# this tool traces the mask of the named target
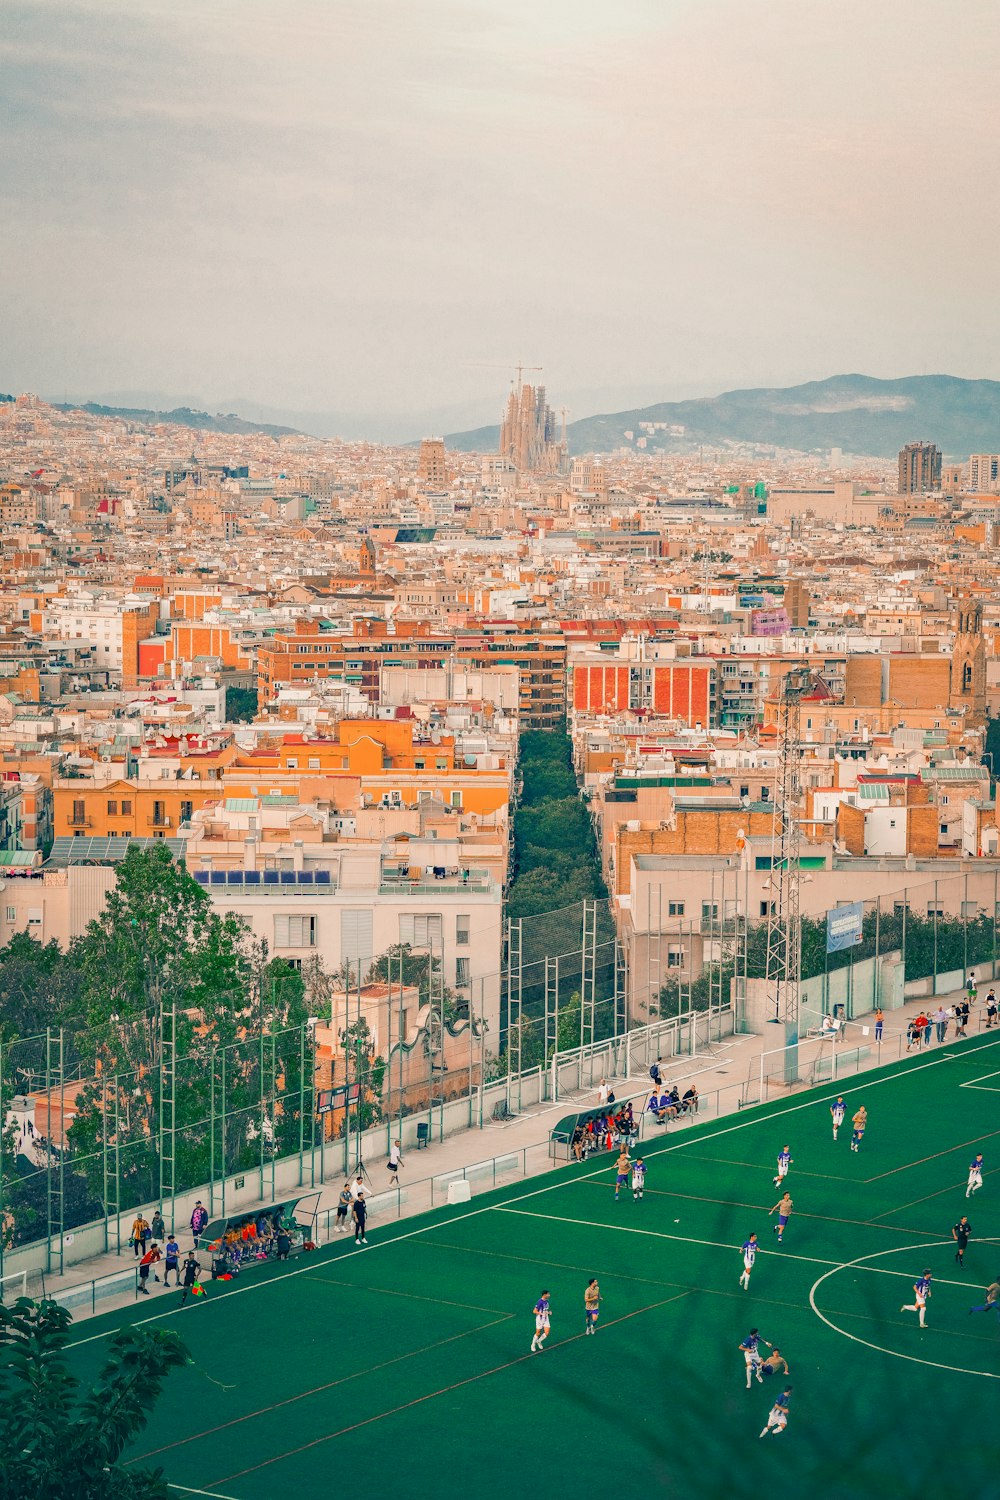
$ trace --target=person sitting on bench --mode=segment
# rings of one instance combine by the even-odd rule
[[[687,1111],[692,1114],[697,1114],[699,1105],[699,1096],[696,1086],[692,1084],[685,1093],[683,1097],[683,1102]]]

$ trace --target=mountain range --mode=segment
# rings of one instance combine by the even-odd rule
[[[947,458],[959,459],[976,452],[1000,452],[1000,382],[929,374],[885,381],[856,373],[789,387],[734,390],[712,397],[662,403],[631,410],[588,417],[569,424],[567,431],[570,453],[605,452],[634,445],[644,436],[646,451],[688,451],[698,447],[754,444],[810,452],[839,448],[849,455],[893,458],[905,443],[922,439],[935,442]],[[498,425],[446,435],[447,446],[459,451],[496,451],[499,439]]]

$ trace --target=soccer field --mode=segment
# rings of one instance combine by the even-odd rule
[[[1000,1036],[935,1049],[845,1083],[847,1121],[832,1141],[829,1086],[643,1143],[648,1172],[644,1201],[613,1200],[614,1154],[402,1223],[371,1223],[367,1250],[347,1237],[287,1267],[270,1266],[178,1309],[176,1294],[79,1325],[72,1358],[78,1375],[91,1376],[104,1355],[107,1334],[124,1322],[163,1322],[183,1335],[195,1363],[169,1378],[164,1396],[131,1457],[162,1466],[176,1492],[229,1498],[389,1492],[403,1500],[507,1500],[518,1492],[578,1499],[623,1489],[637,1496],[750,1496],[777,1484],[805,1497],[1000,1495],[992,1411],[1000,1398],[1000,1326],[995,1315],[967,1312],[1000,1269],[1000,1174],[993,1172],[1000,1125]],[[793,1389],[787,1432],[758,1440],[781,1377],[747,1389],[740,1339],[754,1326],[788,1358]],[[773,1231],[775,1157],[787,1142],[794,1158],[787,1182],[796,1206],[780,1249]],[[544,1287],[552,1292],[552,1333],[542,1354],[531,1355],[532,1307]],[[913,1281],[926,1265],[935,1273],[925,1332],[899,1305],[913,1301]],[[604,1297],[597,1337],[583,1337],[583,1289],[596,1274]],[[951,1225],[967,1211],[974,1231],[964,1270],[955,1264]],[[740,1287],[741,1244],[755,1230],[761,1245],[748,1292]],[[850,1116],[862,1101],[868,1108],[868,1131],[858,1154],[850,1152]],[[966,1203],[968,1163],[980,1148],[985,1156],[984,1187]]]

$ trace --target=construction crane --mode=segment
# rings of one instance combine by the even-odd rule
[[[778,694],[778,760],[776,773],[765,974],[770,1020],[785,1027],[785,1044],[791,1048],[797,1042],[800,1008],[801,958],[800,866],[798,817],[801,703],[815,685],[809,669],[794,668],[786,674]],[[789,1052],[789,1068],[796,1070],[795,1053]]]
[[[518,361],[516,365],[517,377],[516,386],[519,391],[522,384],[524,371],[535,372],[541,372],[544,367],[527,365]],[[507,363],[491,363],[467,362],[467,367],[472,368],[509,370],[511,366]]]

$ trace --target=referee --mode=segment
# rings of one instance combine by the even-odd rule
[[[367,1207],[363,1191],[359,1191],[354,1200],[352,1212],[355,1223],[355,1238],[356,1244],[367,1245],[367,1240],[365,1234]]]
[[[972,1228],[966,1215],[963,1214],[960,1219],[952,1228],[952,1236],[956,1244],[955,1261],[964,1268],[964,1254],[972,1232]]]

